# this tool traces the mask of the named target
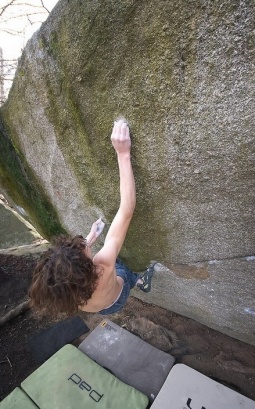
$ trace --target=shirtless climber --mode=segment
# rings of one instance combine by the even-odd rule
[[[128,298],[131,289],[135,286],[146,292],[150,291],[153,266],[148,267],[145,273],[141,275],[135,274],[124,265],[117,257],[123,244],[135,209],[136,199],[135,184],[131,162],[131,143],[128,124],[122,120],[118,120],[114,125],[111,137],[112,144],[116,152],[118,161],[120,181],[120,205],[106,236],[104,244],[100,251],[93,257],[91,251],[91,247],[95,242],[100,233],[101,219],[97,220],[92,226],[90,231],[86,238],[79,236],[72,238],[61,236],[57,239],[54,246],[46,251],[41,258],[34,272],[32,283],[29,293],[31,301],[31,306],[35,307],[39,313],[46,313],[54,316],[60,313],[75,314],[79,309],[88,312],[97,312],[104,315],[114,313],[122,309]]]

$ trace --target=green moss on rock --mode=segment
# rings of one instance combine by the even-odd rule
[[[13,201],[15,205],[20,206],[24,208],[31,222],[42,235],[44,237],[49,239],[53,236],[64,233],[66,232],[59,221],[57,213],[44,193],[40,186],[39,180],[35,185],[36,180],[35,175],[26,162],[25,158],[21,156],[13,146],[4,127],[1,118],[0,120],[0,148],[1,152],[0,159],[0,184],[7,194]]]

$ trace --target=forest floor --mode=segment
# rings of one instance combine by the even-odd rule
[[[134,297],[130,297],[126,306],[120,313],[107,316],[108,318],[159,349],[164,351],[175,357],[177,363],[183,363],[255,401],[255,347],[211,329],[195,321],[176,314],[157,306],[143,302]],[[7,395],[38,367],[31,353],[29,342],[29,338],[57,322],[49,318],[38,320],[31,310],[27,311],[0,327],[0,401]],[[27,292],[31,279],[32,272],[36,262],[34,256],[19,256],[0,254],[0,313],[1,317],[28,298]],[[89,314],[81,312],[80,316],[92,331],[105,317],[96,314]],[[75,346],[79,344],[87,334],[74,341]]]

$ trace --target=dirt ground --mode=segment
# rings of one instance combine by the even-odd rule
[[[132,332],[154,346],[174,356],[177,363],[183,363],[248,397],[255,400],[255,347],[234,339],[211,329],[192,320],[134,298],[130,297],[129,301],[121,313],[110,315],[108,318]],[[29,310],[0,328],[0,401],[7,395],[38,367],[31,354],[28,341],[31,336],[50,326],[56,322],[48,318],[39,321]],[[0,316],[5,315],[10,310],[27,299],[27,291],[35,261],[32,256],[13,256],[0,254]],[[97,314],[80,313],[80,317],[84,320],[91,330],[102,321],[103,317]],[[77,346],[87,334],[74,341]]]

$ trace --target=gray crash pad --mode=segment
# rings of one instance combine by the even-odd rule
[[[152,404],[151,409],[167,409],[171,408],[178,409],[255,409],[255,402],[209,378],[189,367],[183,364],[176,364],[172,369],[156,399]]]
[[[124,329],[107,319],[105,319],[95,328],[79,346],[79,349],[100,365],[108,369],[117,377],[124,382],[134,387],[149,397],[150,401],[153,401],[162,386],[174,363],[175,359],[170,355],[152,346],[138,337]]]
[[[37,409],[37,408],[27,395],[19,388],[17,387],[3,400],[0,403],[0,409]]]
[[[49,359],[27,378],[22,382],[21,387],[40,409],[110,409],[117,409],[121,408],[130,409],[145,409],[148,404],[148,399],[144,394],[125,384],[96,363],[72,345],[66,345]]]

